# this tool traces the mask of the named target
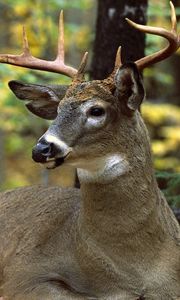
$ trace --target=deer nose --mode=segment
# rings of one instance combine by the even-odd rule
[[[39,141],[34,147],[32,151],[32,157],[35,162],[44,163],[47,161],[47,158],[52,158],[56,156],[58,150],[56,146],[52,143],[50,143],[43,141]]]

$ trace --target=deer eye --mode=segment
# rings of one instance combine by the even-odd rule
[[[92,107],[89,111],[89,116],[93,116],[97,117],[101,116],[105,114],[105,111],[103,107]]]

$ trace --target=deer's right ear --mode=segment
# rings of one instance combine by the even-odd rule
[[[131,115],[135,110],[139,109],[140,105],[142,102],[144,98],[145,93],[141,76],[139,72],[135,63],[131,62],[130,62],[121,66],[116,73],[115,78],[116,91],[115,93],[118,98],[119,99],[122,110],[125,114]]]
[[[9,84],[10,89],[11,89],[18,99],[26,101],[25,102],[25,104],[29,111],[38,116],[45,119],[52,120],[56,118],[57,114],[57,108],[60,101],[65,95],[68,86],[52,85],[47,85],[25,84],[18,81],[10,81]]]

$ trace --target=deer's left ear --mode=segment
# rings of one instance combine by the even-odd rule
[[[115,94],[118,98],[121,103],[122,111],[127,114],[131,114],[137,109],[139,109],[140,105],[142,102],[144,98],[145,93],[143,85],[142,79],[137,68],[136,64],[131,62],[123,65],[119,68],[115,75],[115,83],[116,89]]]

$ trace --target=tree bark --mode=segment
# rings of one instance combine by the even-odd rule
[[[98,11],[96,27],[96,34],[94,46],[94,51],[90,74],[92,79],[103,79],[107,77],[111,72],[113,70],[115,58],[117,50],[120,45],[122,46],[122,61],[134,61],[144,56],[145,40],[145,35],[130,26],[125,19],[127,17],[134,21],[138,23],[145,24],[146,22],[147,0],[98,0]]]

